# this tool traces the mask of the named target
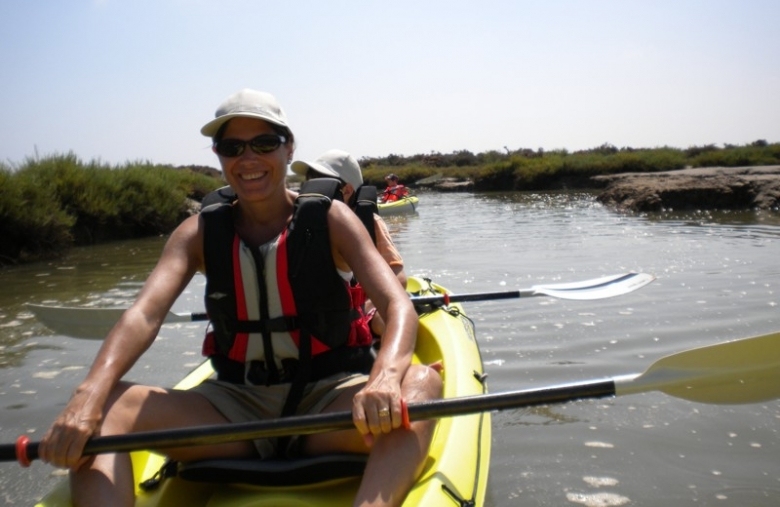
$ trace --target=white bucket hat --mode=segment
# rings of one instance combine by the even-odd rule
[[[235,117],[244,117],[260,119],[282,127],[289,128],[285,114],[275,97],[268,93],[245,88],[229,96],[216,110],[215,118],[202,127],[201,132],[204,136],[214,137],[224,123]]]
[[[292,171],[304,177],[309,169],[326,176],[339,178],[356,189],[363,184],[362,172],[358,163],[352,155],[342,150],[332,149],[321,155],[314,162],[294,161],[291,166]]]

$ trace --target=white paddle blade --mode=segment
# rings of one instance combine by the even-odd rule
[[[571,300],[593,300],[613,297],[632,292],[650,283],[655,280],[655,276],[645,273],[630,272],[581,282],[547,285],[532,286],[533,295],[542,295]]]
[[[38,320],[57,334],[79,338],[102,340],[121,317],[126,308],[101,308],[79,307],[48,306],[28,303],[26,306],[33,312]],[[165,319],[164,324],[193,321],[191,314],[177,314],[170,311]]]
[[[657,390],[672,396],[692,401],[710,404],[743,404],[763,402],[780,398],[780,333],[765,335],[702,347],[667,356],[657,361],[641,375],[615,378],[617,396]]]
[[[38,320],[54,332],[62,335],[87,339],[103,339],[113,326],[119,319],[125,310],[124,308],[94,308],[50,306],[33,304],[28,303],[26,306],[33,312]]]

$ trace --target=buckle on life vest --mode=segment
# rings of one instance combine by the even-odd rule
[[[282,366],[275,375],[267,369],[264,361],[256,360],[251,361],[245,380],[253,385],[263,385],[267,386],[292,382],[298,370],[299,360],[292,358],[286,358],[281,360]]]
[[[241,333],[289,332],[300,328],[300,322],[298,316],[282,316],[263,320],[252,320],[242,321],[236,320],[223,323],[223,327],[230,334]]]

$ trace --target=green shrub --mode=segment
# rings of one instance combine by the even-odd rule
[[[481,169],[474,179],[475,183],[476,190],[511,190],[515,188],[515,175],[517,168],[517,163],[510,160],[492,163]]]
[[[757,142],[749,145],[734,147],[727,149],[709,151],[698,154],[690,159],[690,165],[697,167],[713,167],[717,166],[728,167],[753,166],[760,165],[773,165],[780,164],[780,143],[770,144],[763,144]]]
[[[570,153],[564,149],[546,151],[522,148],[504,153],[495,150],[478,154],[465,151],[457,151],[450,154],[434,153],[407,157],[392,155],[382,158],[364,158],[360,160],[366,181],[384,188],[383,176],[394,171],[406,185],[414,186],[414,181],[437,174],[447,178],[469,178],[474,180],[474,188],[478,190],[543,190],[565,188],[585,188],[591,186],[590,178],[595,175],[628,172],[650,172],[680,169],[684,167],[762,165],[780,164],[780,143],[769,143],[764,140],[759,140],[744,146],[725,145],[722,149],[712,145],[690,147],[684,150],[665,146],[657,148],[618,148],[608,143],[590,149]],[[473,165],[457,166],[475,161]]]
[[[21,262],[58,256],[74,245],[168,233],[174,229],[188,214],[187,197],[200,199],[208,192],[225,184],[220,179],[193,171],[148,163],[136,162],[114,167],[95,161],[85,164],[72,153],[38,158],[28,158],[17,168],[0,166],[0,234],[4,239],[0,252],[0,263]]]
[[[55,257],[68,249],[72,243],[71,229],[76,219],[61,207],[52,188],[38,174],[26,172],[14,173],[6,166],[0,169],[0,236],[3,240],[0,244],[0,265],[10,263]]]

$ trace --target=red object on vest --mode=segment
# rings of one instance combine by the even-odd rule
[[[354,286],[349,286],[349,292],[352,303],[352,308],[359,312],[360,317],[352,321],[348,341],[348,346],[362,346],[371,345],[373,338],[369,323],[369,317],[362,311],[366,300],[366,295],[362,287],[358,283]]]
[[[22,467],[30,467],[31,462],[27,455],[27,446],[29,442],[29,438],[24,435],[19,436],[15,444],[15,452],[17,460]]]

